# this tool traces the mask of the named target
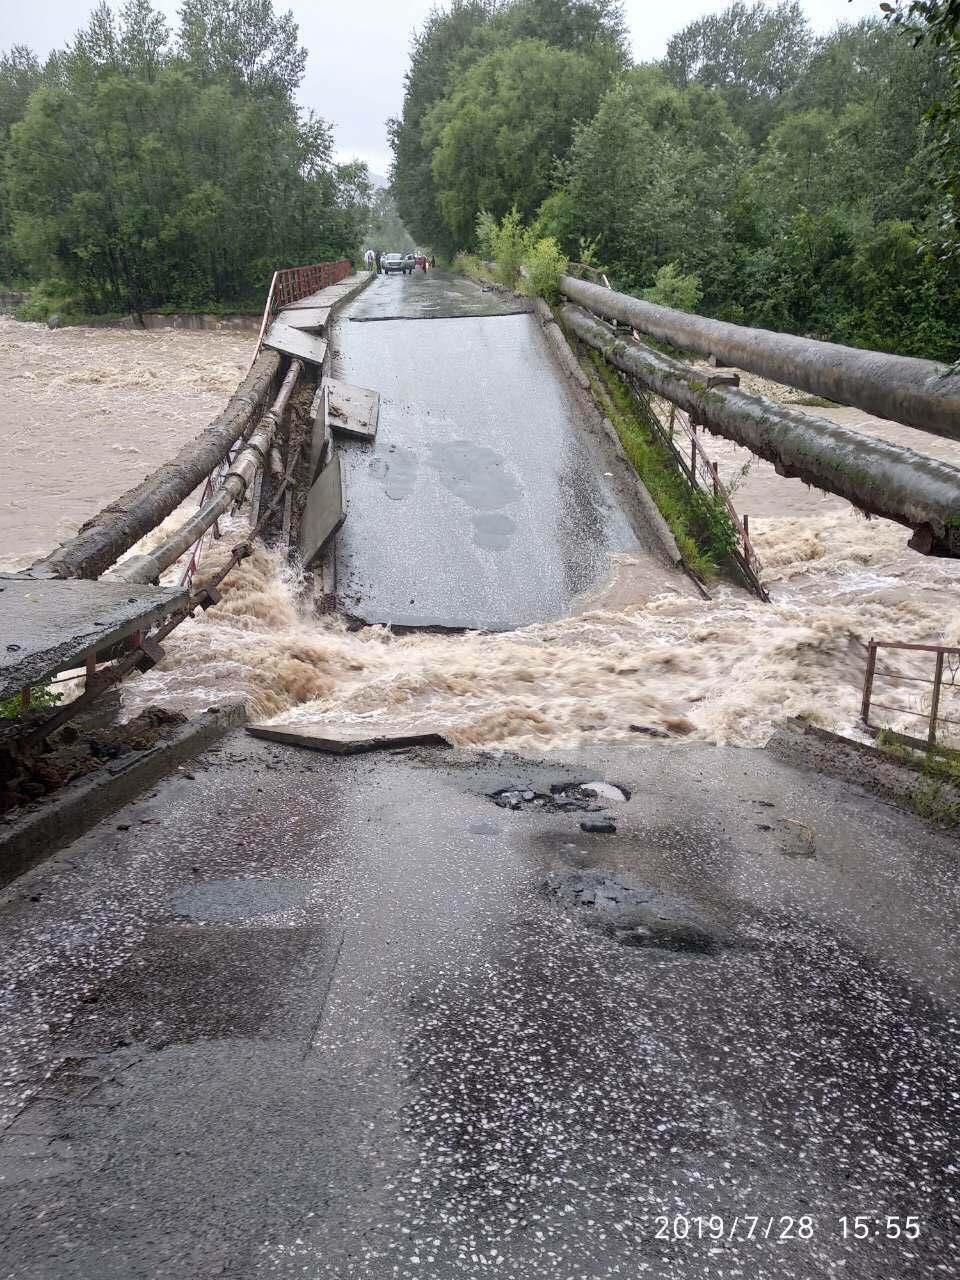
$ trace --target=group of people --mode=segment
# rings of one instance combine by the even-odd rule
[[[364,254],[364,259],[367,270],[376,270],[376,274],[386,274],[383,264],[384,254],[378,249],[368,248]],[[425,272],[430,268],[435,268],[436,264],[435,257],[428,258],[423,254],[416,254],[415,259],[415,267]]]

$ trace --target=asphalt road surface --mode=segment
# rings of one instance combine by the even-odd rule
[[[960,895],[956,841],[845,786],[782,764],[764,752],[698,747],[616,749],[536,764],[427,750],[334,760],[236,735],[10,888],[0,904],[3,1006],[0,1165],[0,1275],[13,1280],[311,1277],[357,1278],[568,1277],[931,1280],[958,1274],[957,1081]],[[599,777],[629,787],[631,800],[605,800],[617,834],[584,834],[580,810],[549,810],[550,787]],[[505,810],[487,796],[506,787],[534,797]]]
[[[343,441],[342,454],[348,517],[336,544],[337,595],[342,608],[368,622],[499,630],[565,615],[579,596],[607,580],[613,552],[647,555],[658,584],[666,577],[664,556],[617,495],[616,462],[587,428],[535,317],[473,283],[438,271],[376,278],[339,321],[335,338],[338,376],[382,393],[378,432],[374,444]]]

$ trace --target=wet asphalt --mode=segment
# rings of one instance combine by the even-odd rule
[[[335,330],[337,376],[381,392],[378,435],[372,444],[344,440],[341,451],[348,516],[336,544],[337,597],[342,608],[368,623],[501,630],[565,615],[580,597],[610,576],[611,555],[625,552],[653,556],[662,575],[662,555],[618,499],[614,464],[599,440],[591,434],[537,322],[520,301],[440,271],[379,277],[348,307]]]
[[[426,749],[336,760],[237,734],[10,888],[1,903],[0,1275],[21,1280],[175,1277],[606,1277],[909,1280],[958,1274],[957,1187],[960,876],[956,841],[841,784],[799,771],[762,752],[706,747],[598,749],[539,763]],[[630,800],[603,800],[617,834],[585,835],[582,811],[552,811],[551,787],[595,778],[627,788]],[[488,798],[506,787],[528,796],[515,811]]]

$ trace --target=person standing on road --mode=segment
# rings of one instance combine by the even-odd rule
[[[378,248],[375,252],[375,256],[376,270],[378,275],[382,273],[382,256],[380,251]]]
[[[366,267],[368,271],[373,269],[375,261],[375,255],[373,249],[368,248],[365,253],[364,258]]]

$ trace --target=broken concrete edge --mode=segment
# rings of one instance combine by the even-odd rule
[[[306,732],[298,733],[296,725],[284,724],[272,726],[248,725],[246,732],[255,737],[304,749],[340,755],[354,754],[418,746],[451,746],[446,738],[436,732],[383,734],[370,736],[340,737],[322,737]]]
[[[93,775],[87,775],[67,784],[51,797],[0,819],[0,886],[6,885],[38,863],[52,856],[161,779],[178,765],[196,756],[232,729],[246,722],[246,709],[243,703],[233,703],[220,708],[211,708],[179,728],[167,739],[147,751],[131,753],[131,759],[114,762],[118,771],[111,773],[108,765]]]
[[[793,717],[787,720],[772,735],[764,749],[784,762],[825,775],[855,786],[914,816],[948,829],[960,827],[960,787],[943,778],[925,775],[914,763],[901,760],[880,748]],[[921,786],[935,787],[934,803],[921,812],[915,802]]]

